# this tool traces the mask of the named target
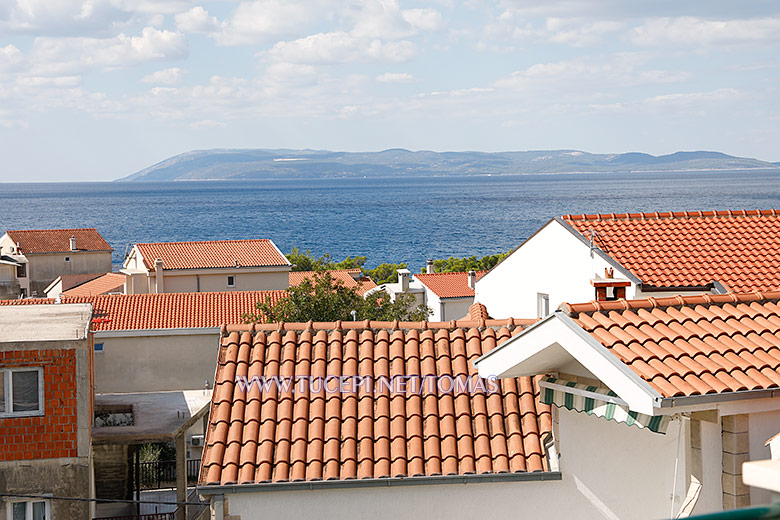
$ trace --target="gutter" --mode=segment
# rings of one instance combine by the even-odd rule
[[[531,472],[455,475],[423,476],[387,478],[354,479],[342,480],[338,479],[328,480],[284,482],[273,482],[246,484],[197,486],[197,492],[202,495],[219,495],[229,493],[256,492],[266,492],[300,490],[312,490],[402,486],[419,485],[470,484],[524,481],[562,481],[562,473],[558,472]]]
[[[689,396],[662,398],[657,401],[658,408],[670,408],[680,406],[692,406],[702,404],[720,403],[752,399],[780,397],[780,388],[751,390],[723,393],[719,393]]]
[[[181,328],[159,329],[144,329],[110,330],[99,330],[94,332],[96,338],[113,338],[136,337],[180,336],[185,335],[208,335],[219,334],[220,327],[203,327],[201,328]]]

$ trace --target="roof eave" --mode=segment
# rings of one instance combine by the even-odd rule
[[[540,472],[494,473],[487,474],[445,475],[382,478],[317,480],[311,481],[299,481],[214,485],[197,485],[197,492],[202,495],[216,495],[232,493],[281,491],[286,490],[314,490],[375,487],[388,487],[418,485],[470,484],[517,481],[558,481],[562,479],[561,472]]]

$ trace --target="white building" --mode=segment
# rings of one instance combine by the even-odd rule
[[[126,275],[125,294],[204,292],[282,290],[288,287],[291,264],[270,239],[231,240],[159,243],[139,243],[134,246],[123,263],[122,273]]]
[[[511,378],[543,373],[541,400],[553,405],[554,434],[564,480],[574,480],[602,509],[606,518],[673,518],[769,503],[772,497],[767,489],[749,488],[742,482],[742,463],[770,458],[765,440],[778,430],[780,413],[780,291],[761,294],[708,295],[566,305],[475,361],[481,377]]]
[[[492,317],[544,317],[564,302],[605,301],[621,298],[636,299],[684,294],[717,294],[729,291],[780,290],[780,271],[767,267],[776,265],[776,252],[780,245],[780,238],[776,231],[780,223],[780,214],[773,210],[765,211],[727,211],[583,215],[556,217],[542,227],[476,283],[475,300],[484,304]]]
[[[428,321],[441,322],[461,319],[469,313],[469,308],[474,302],[474,289],[476,281],[485,274],[485,271],[471,271],[467,272],[458,272],[419,274],[414,275],[414,279],[421,284],[424,291],[424,303],[433,311]]]

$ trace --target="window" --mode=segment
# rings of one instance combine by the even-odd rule
[[[94,346],[94,351],[97,353],[103,353],[104,351],[104,344],[102,343],[95,343]]]
[[[16,266],[16,274],[17,278],[26,278],[27,264],[21,264]]]
[[[65,262],[70,262],[70,257],[68,256],[65,257]]]
[[[227,276],[227,287],[235,287],[235,276],[231,275],[229,276]]]
[[[48,500],[34,499],[36,500],[18,501],[8,502],[7,518],[10,520],[48,520],[50,518],[50,504]]]
[[[43,390],[42,383],[43,379],[42,368],[28,368],[0,369],[0,415],[7,416],[22,416],[41,415],[43,411]]]
[[[549,295],[544,293],[537,293],[537,316],[541,318],[548,315],[550,310]]]

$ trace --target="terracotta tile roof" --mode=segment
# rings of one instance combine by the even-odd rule
[[[93,280],[101,276],[106,273],[93,273],[91,274],[85,274],[63,275],[59,277],[62,283],[61,290],[66,291],[73,288],[85,283],[91,280]]]
[[[417,274],[413,276],[440,298],[474,297],[474,289],[470,288],[468,284],[468,273],[464,272],[449,272],[446,273]],[[477,281],[488,271],[479,271],[475,273]]]
[[[290,266],[289,262],[270,239],[253,239],[251,240],[229,240],[161,243],[141,243],[135,244],[142,256],[147,269],[154,270],[154,260],[160,257],[163,261],[163,269],[190,269],[223,268],[240,267]]]
[[[39,230],[19,230],[7,231],[8,236],[15,243],[19,243],[20,254],[53,253],[64,253],[71,252],[70,245],[70,238],[75,236],[77,251],[113,251],[110,246],[94,228],[86,228],[84,229],[61,229]]]
[[[335,280],[339,280],[347,287],[358,287],[358,283],[356,277],[360,279],[361,283],[358,289],[358,293],[362,296],[369,290],[377,287],[377,284],[373,282],[369,277],[360,277],[361,269],[345,269],[343,270],[333,270],[327,271]],[[289,286],[297,286],[305,280],[313,276],[314,271],[291,271],[289,274]]]
[[[561,306],[578,324],[665,397],[683,396],[773,388],[780,386],[780,292],[690,296],[627,301],[597,302]]]
[[[115,273],[106,273],[93,279],[89,280],[63,292],[63,296],[70,296],[74,297],[81,296],[95,296],[110,293],[123,292],[125,277],[123,274]]]
[[[322,381],[326,376],[355,375],[375,381],[394,376],[435,376],[465,377],[476,372],[471,362],[521,329],[517,320],[448,323],[348,322],[244,326],[224,328],[204,452],[198,485],[410,477],[538,471],[547,470],[541,439],[551,428],[550,408],[537,401],[538,387],[532,378],[499,380],[499,390],[491,393],[472,391],[438,392],[423,384],[422,391],[399,392],[383,386],[361,386],[357,391],[329,392],[313,383],[301,391],[272,387],[262,392],[256,384],[247,391],[235,384],[237,377],[307,376],[309,381]]]
[[[51,298],[26,298],[24,299],[16,299],[0,300],[0,306],[5,305],[28,305],[47,304],[51,304],[55,303],[55,299]]]
[[[62,297],[62,303],[92,303],[94,307],[94,330],[135,330],[181,328],[204,328],[217,327],[227,322],[239,323],[243,321],[243,314],[253,312],[256,303],[270,296],[273,303],[285,295],[285,291],[237,291],[231,292],[142,294],[126,295],[104,295],[85,297]],[[104,322],[101,318],[110,320]]]
[[[564,215],[562,219],[589,239],[591,229],[597,233],[595,244],[628,269],[646,284],[657,286],[701,286],[718,280],[730,289],[738,292],[780,290],[780,213],[775,210],[736,211],[677,212],[587,215]]]
[[[475,321],[483,319],[485,320],[490,319],[489,314],[485,305],[481,303],[475,302],[469,308],[468,314],[463,318],[466,320],[473,320]]]

